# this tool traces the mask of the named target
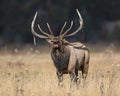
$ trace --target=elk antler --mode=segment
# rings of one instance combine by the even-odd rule
[[[39,24],[38,23],[38,27],[41,33],[49,37],[52,36],[48,34],[42,30]]]
[[[68,32],[65,32],[67,33],[63,36],[66,37],[73,36],[74,35],[82,29],[83,24],[83,20],[81,16],[79,11],[78,10],[77,8],[76,10],[79,17],[79,21],[80,25],[76,31],[70,34],[66,35]]]
[[[73,25],[73,21],[71,21],[71,25],[70,26],[66,31],[66,32],[63,33],[63,37],[70,31]]]
[[[48,22],[47,24],[48,28],[51,34],[52,35],[53,35],[53,31],[52,31],[50,26]]]
[[[79,17],[79,22],[80,24],[77,30],[70,34],[67,34],[71,29],[73,25],[73,21],[71,21],[71,24],[69,28],[63,33],[64,29],[66,25],[66,20],[60,32],[60,36],[65,37],[73,36],[74,35],[79,32],[82,28],[83,24],[83,20],[77,8],[76,10]],[[49,24],[47,22],[47,26],[51,34],[49,34],[45,32],[41,29],[40,25],[38,23],[38,27],[40,31],[43,35],[38,34],[34,29],[35,22],[37,15],[37,11],[32,22],[31,27],[32,32],[34,36],[36,36],[40,38],[45,38],[43,39],[51,38],[52,35],[53,37],[53,33],[51,29]],[[35,42],[35,37],[34,40]]]
[[[71,24],[69,28],[62,34],[63,31],[65,27],[66,23],[66,21],[62,28],[60,34],[61,35],[64,37],[67,37],[72,36],[79,32],[82,28],[83,24],[83,20],[81,16],[79,11],[78,10],[77,8],[76,10],[79,17],[79,21],[80,25],[77,30],[70,34],[67,34],[71,29],[73,25],[73,21],[71,21]]]
[[[45,36],[44,37],[45,34],[45,33],[40,27],[38,28],[42,30],[40,30],[43,34],[44,32],[44,35],[41,35],[35,32],[34,27],[35,22],[37,15],[37,11],[32,22],[31,27],[32,32],[34,36],[36,36],[40,38],[45,38],[45,39],[50,37],[47,37],[51,35]],[[47,33],[46,32],[46,34],[47,34]]]
[[[65,22],[60,32],[60,35],[62,35],[62,33],[65,27],[67,22],[65,20]]]

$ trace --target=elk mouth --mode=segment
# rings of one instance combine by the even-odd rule
[[[58,44],[54,44],[53,47],[55,49],[59,49],[59,45]]]

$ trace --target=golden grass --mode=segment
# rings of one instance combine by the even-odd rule
[[[65,75],[64,78],[64,86],[61,88],[57,86],[58,81],[55,73],[55,69],[53,65],[52,61],[50,57],[49,51],[46,51],[47,47],[38,49],[41,51],[34,50],[31,48],[27,48],[23,50],[19,50],[17,49],[9,51],[7,50],[1,50],[0,53],[0,96],[68,96],[69,89],[70,79],[69,75]],[[73,96],[119,96],[120,94],[120,52],[118,51],[114,51],[114,48],[110,47],[103,47],[99,49],[102,50],[98,52],[99,48],[94,49],[93,45],[90,47],[91,51],[91,55],[89,73],[87,79],[85,83],[85,87],[82,87],[82,82],[79,89],[75,89],[72,95]]]

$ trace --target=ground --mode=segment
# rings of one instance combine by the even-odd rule
[[[64,83],[63,87],[58,87],[58,82],[56,74],[56,70],[51,59],[49,50],[47,49],[50,49],[49,46],[41,46],[37,48],[35,48],[31,46],[26,46],[21,48],[17,47],[4,47],[0,49],[0,96],[68,96],[69,94],[69,89],[70,79],[69,75],[65,75],[63,84]],[[87,45],[90,49],[91,54],[89,71],[87,79],[85,83],[85,86],[83,88],[82,81],[79,89],[74,89],[72,96],[119,96],[120,92],[120,52],[119,48],[116,48],[113,44],[109,45],[91,45],[89,44]]]

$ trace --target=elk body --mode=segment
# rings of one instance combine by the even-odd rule
[[[77,82],[78,79],[80,79],[80,77],[78,77],[78,71],[80,71],[82,72],[82,76],[84,79],[86,78],[88,73],[89,63],[90,54],[88,48],[83,44],[79,42],[70,43],[64,39],[67,37],[73,36],[81,30],[83,25],[83,20],[78,10],[76,10],[79,17],[79,21],[80,25],[77,30],[69,34],[68,33],[71,29],[73,25],[73,21],[71,21],[71,24],[69,28],[64,32],[63,31],[66,25],[66,21],[64,24],[60,32],[60,35],[55,37],[51,29],[49,24],[47,23],[48,28],[50,32],[50,34],[47,33],[43,31],[39,25],[38,26],[39,29],[42,34],[42,35],[35,32],[34,28],[35,20],[37,15],[37,11],[32,22],[31,27],[31,28],[33,35],[34,36],[45,39],[50,43],[52,48],[51,49],[51,57],[53,61],[54,65],[56,69],[56,72],[59,82],[58,84],[60,85],[63,80],[63,74],[70,74],[71,82]]]

